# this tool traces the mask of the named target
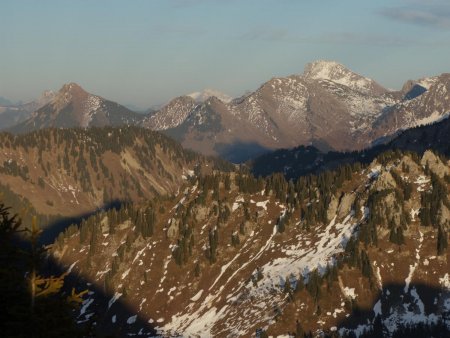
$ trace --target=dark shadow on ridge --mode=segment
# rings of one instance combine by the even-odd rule
[[[364,326],[367,332],[359,337],[388,337],[388,328],[384,321],[392,316],[391,310],[398,314],[408,316],[407,313],[413,313],[419,316],[421,312],[420,308],[423,302],[424,316],[436,315],[443,319],[432,325],[415,325],[413,322],[400,325],[392,337],[407,337],[411,338],[420,337],[428,337],[443,338],[450,337],[450,308],[444,312],[441,310],[446,308],[444,302],[450,298],[450,291],[443,288],[435,287],[420,283],[411,283],[408,292],[404,292],[405,284],[385,284],[382,290],[378,291],[376,301],[368,308],[362,308],[355,304],[349,316],[337,324],[338,329],[356,329],[360,326]],[[377,321],[374,307],[381,312]],[[419,300],[411,294],[413,289],[421,299]],[[349,332],[347,337],[356,337]],[[380,305],[376,304],[380,301]]]
[[[372,147],[359,151],[344,152],[332,151],[326,152],[320,151],[316,146],[300,146],[290,149],[280,149],[257,157],[247,163],[250,168],[252,173],[256,176],[267,176],[277,172],[283,173],[287,179],[295,179],[303,175],[314,174],[327,170],[332,170],[337,168],[342,165],[358,162],[365,164],[369,164],[379,155],[384,152],[391,150],[411,151],[421,155],[428,149],[435,151],[446,156],[450,156],[450,143],[449,139],[450,131],[450,118],[446,118],[441,121],[433,124],[421,126],[409,129],[399,133],[396,137],[390,140],[390,135],[386,137],[383,142]],[[391,141],[384,143],[387,140]]]
[[[114,294],[106,292],[104,288],[98,285],[79,274],[73,271],[65,278],[63,292],[69,295],[73,287],[78,292],[89,289],[88,296],[83,297],[84,301],[80,308],[76,317],[77,323],[83,327],[83,324],[91,327],[95,337],[128,337],[131,335],[135,336],[154,337],[158,336],[154,326],[140,316],[121,297],[110,306],[109,304]],[[47,264],[43,269],[43,274],[60,275],[66,271],[68,267],[64,267],[51,256],[48,259]],[[128,320],[136,316],[134,321],[129,325]],[[88,304],[84,313],[80,315],[83,307]]]
[[[25,247],[23,238],[16,239],[14,233],[7,235],[1,226],[0,233],[0,284],[2,288],[0,295],[0,328],[1,336],[11,337],[123,337],[139,335],[149,337],[157,336],[154,327],[143,318],[122,298],[117,299],[113,304],[111,300],[113,295],[100,285],[96,284],[73,270],[65,277],[62,289],[57,293],[36,298],[34,314],[30,311],[30,295],[28,278],[30,269],[30,246]],[[37,278],[59,276],[68,271],[69,267],[62,265],[50,255],[43,255],[37,262]],[[78,293],[86,290],[90,291],[83,296],[83,303],[71,310],[65,298],[71,295],[73,288]]]
[[[107,211],[111,209],[119,209],[124,204],[128,203],[129,201],[114,200],[94,210],[77,216],[69,217],[62,217],[50,223],[44,227],[42,227],[42,232],[40,236],[40,244],[45,245],[52,244],[59,234],[65,230],[69,226],[73,224],[80,225],[81,221],[97,213],[102,210]]]
[[[223,143],[219,143],[214,146],[214,150],[218,153],[219,156],[233,163],[239,164],[249,160],[250,159],[272,151],[272,150],[261,145],[256,142],[247,142],[235,141],[234,143],[228,144]]]

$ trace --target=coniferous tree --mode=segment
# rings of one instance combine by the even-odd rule
[[[230,175],[226,174],[224,180],[224,187],[226,191],[230,191],[231,187],[231,182]]]
[[[438,227],[437,244],[437,254],[440,255],[444,254],[448,246],[447,235],[445,231],[441,226]]]
[[[296,292],[304,291],[302,290],[305,288],[304,279],[303,275],[300,273],[298,278],[297,281],[295,291]]]
[[[289,276],[286,276],[284,286],[284,293],[290,294],[291,292],[291,288]]]
[[[240,227],[239,231],[241,235],[245,236],[245,225],[244,223],[240,223]]]
[[[321,295],[321,278],[317,270],[317,268],[310,273],[308,283],[306,286],[306,288],[309,293],[313,299],[315,304],[317,303]]]
[[[298,338],[304,338],[304,331],[299,321],[300,320],[296,320],[296,328],[295,337]]]
[[[200,264],[198,261],[195,266],[194,273],[195,277],[199,277],[201,272],[200,268]]]
[[[366,251],[362,249],[361,254],[361,270],[364,277],[371,278],[373,275],[373,271],[370,262],[369,258]]]

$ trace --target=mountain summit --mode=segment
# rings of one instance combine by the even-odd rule
[[[348,87],[354,90],[369,94],[376,94],[380,95],[388,91],[373,80],[358,74],[350,70],[340,63],[333,61],[326,61],[320,60],[307,64],[305,67],[303,75],[306,78],[320,80],[328,80]]]
[[[212,89],[204,89],[204,90],[200,92],[196,92],[186,95],[192,98],[196,101],[199,102],[203,102],[207,100],[208,98],[212,97],[216,97],[222,101],[226,103],[229,103],[232,99],[232,97],[228,96],[228,95],[216,90]]]
[[[450,104],[446,98],[446,89],[450,83],[448,77],[442,76],[407,82],[401,91],[390,91],[371,79],[361,75],[334,61],[316,61],[306,65],[303,74],[284,77],[273,78],[261,85],[258,89],[243,96],[229,101],[207,91],[176,99],[160,110],[144,125],[152,129],[163,130],[181,142],[184,146],[209,155],[218,155],[234,162],[239,162],[256,156],[268,150],[294,147],[300,145],[315,145],[324,151],[333,150],[342,151],[363,149],[377,142],[392,138],[399,130],[438,120],[450,112]]]
[[[95,95],[89,93],[76,83],[69,83],[63,85],[61,89],[56,93],[48,103],[35,111],[27,120],[12,128],[13,132],[26,132],[31,130],[52,127],[62,128],[79,127],[85,128],[93,126],[105,126],[128,125],[137,124],[143,118],[138,114],[133,112],[123,106]]]

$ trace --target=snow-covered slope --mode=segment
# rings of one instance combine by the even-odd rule
[[[187,95],[188,96],[192,98],[197,102],[203,102],[207,100],[208,98],[212,97],[216,97],[223,102],[228,103],[232,100],[232,97],[219,91],[212,89],[205,89],[202,91],[198,92],[194,92]]]
[[[437,122],[447,117],[450,113],[450,74],[443,74],[428,81],[423,85],[430,87],[420,95],[410,100],[406,100],[396,103],[385,110],[374,123],[371,132],[371,138],[374,139],[394,134],[399,131],[418,126]]]
[[[165,130],[177,127],[186,120],[186,119],[192,111],[197,105],[196,101],[189,96],[182,96],[176,98],[172,100],[166,105],[156,112],[147,117],[143,120],[142,125],[147,128],[154,130]]]
[[[306,65],[303,76],[311,79],[322,80],[328,80],[366,94],[379,95],[388,91],[378,84],[373,80],[355,73],[344,66],[334,61],[327,61],[319,60]]]

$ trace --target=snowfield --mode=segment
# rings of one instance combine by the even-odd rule
[[[234,261],[240,256],[241,252],[236,255],[234,259],[221,268],[221,272],[210,288],[209,294],[200,302],[203,295],[202,289],[191,299],[193,303],[184,312],[172,317],[171,321],[159,328],[160,332],[173,333],[204,337],[220,335],[222,331],[214,329],[216,325],[222,318],[227,318],[227,322],[235,335],[247,334],[256,320],[261,321],[261,308],[282,307],[286,296],[282,291],[286,276],[297,276],[302,273],[307,279],[309,273],[315,269],[323,272],[328,264],[334,264],[333,256],[343,251],[347,242],[353,234],[357,224],[349,214],[342,222],[337,222],[335,217],[318,236],[318,241],[306,247],[303,241],[279,252],[281,257],[272,260],[260,267],[263,278],[258,281],[257,285],[247,284],[242,280],[236,283],[235,278],[239,278],[239,273],[255,262],[263,260],[275,246],[274,238],[277,234],[277,226],[273,226],[272,233],[260,250],[248,261],[228,277],[227,271]],[[225,294],[226,286],[233,282],[240,286]],[[273,319],[270,313],[265,315],[264,319],[268,324]],[[218,303],[225,298],[227,304],[219,308]],[[245,251],[248,242],[240,250]]]

